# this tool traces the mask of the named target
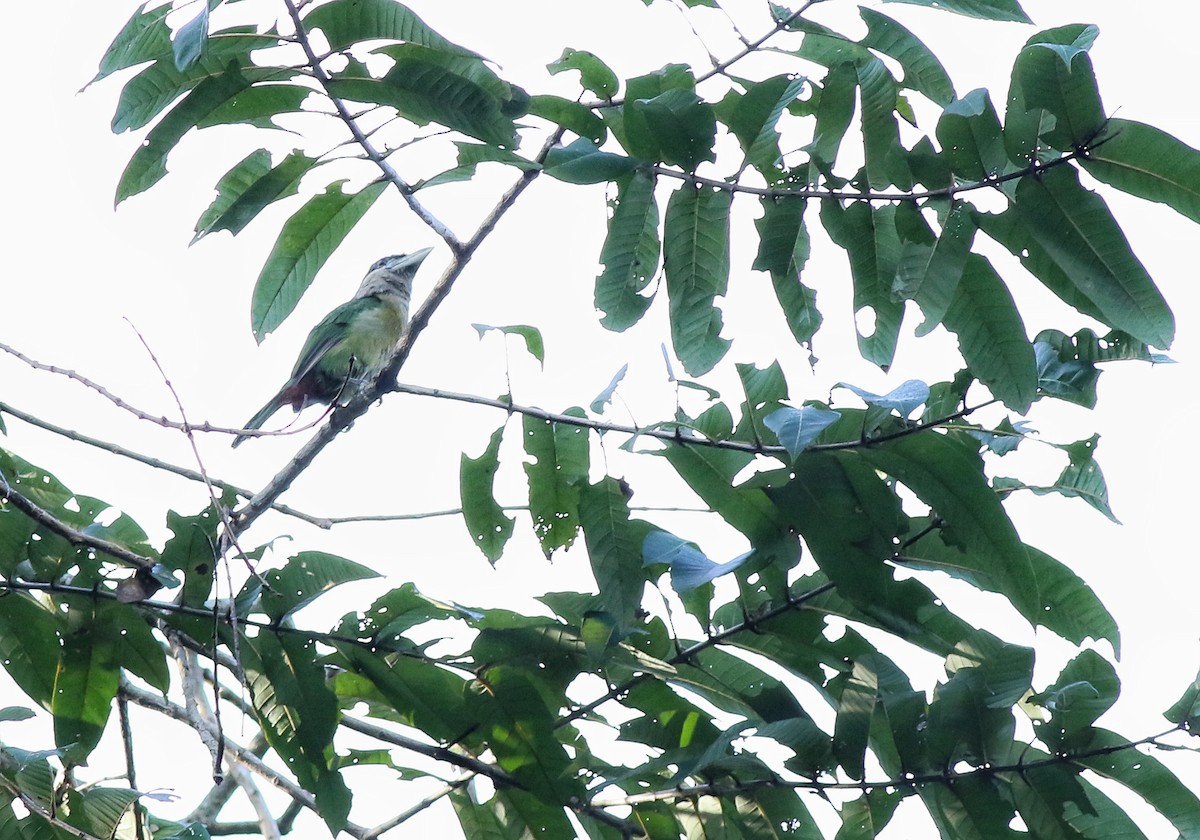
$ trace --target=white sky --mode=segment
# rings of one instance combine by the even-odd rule
[[[175,416],[173,403],[125,317],[147,338],[183,399],[191,421],[238,425],[281,383],[309,326],[355,288],[365,267],[378,256],[439,243],[389,195],[332,258],[293,317],[259,348],[249,331],[249,292],[281,222],[295,206],[267,214],[236,239],[219,233],[188,249],[192,227],[219,176],[260,142],[251,128],[188,136],[169,160],[170,176],[150,191],[112,210],[114,184],[141,135],[113,136],[107,128],[123,76],[77,94],[134,4],[75,2],[51,10],[42,4],[9,4],[0,14],[9,41],[0,58],[8,115],[0,140],[7,185],[0,340],[42,361],[79,370],[139,407]],[[1123,698],[1103,723],[1134,739],[1166,727],[1160,713],[1178,697],[1200,666],[1192,525],[1196,456],[1185,425],[1196,409],[1197,317],[1193,226],[1156,205],[1105,193],[1135,248],[1174,308],[1179,328],[1173,366],[1113,365],[1101,378],[1099,411],[1036,403],[1030,421],[1049,440],[1066,443],[1101,432],[1099,454],[1120,528],[1075,499],[1015,497],[1008,506],[1024,539],[1066,562],[1094,586],[1123,629]],[[493,396],[505,390],[505,366],[496,334],[479,341],[470,323],[533,323],[544,330],[548,357],[544,374],[512,343],[509,354],[515,399],[556,410],[590,401],[625,361],[632,367],[625,400],[638,423],[668,416],[673,396],[662,389],[662,305],[628,335],[608,334],[588,314],[605,213],[602,192],[539,180],[484,247],[417,346],[401,381]],[[393,395],[326,451],[282,500],[314,514],[395,513],[455,507],[459,452],[477,455],[503,417],[493,410]],[[674,61],[704,62],[673,9],[661,3],[648,12],[638,0],[593,3],[414,2],[410,4],[435,30],[494,59],[505,77],[538,92],[552,85],[571,96],[569,75],[549,82],[543,68],[567,46],[593,50],[626,78]],[[296,548],[323,548],[392,572],[431,594],[471,605],[528,608],[527,594],[588,586],[582,551],[542,560],[521,518],[508,556],[492,571],[453,518],[401,526],[351,525],[324,534],[292,520],[264,516],[245,544],[289,533]],[[818,369],[812,374],[772,308],[766,277],[749,271],[754,242],[736,238],[725,334],[736,338],[726,363],[782,359],[795,400],[826,397],[831,384],[842,379],[881,392],[912,376],[933,382],[953,371],[944,337],[913,341],[911,312],[895,368],[887,378],[858,359],[852,343],[845,256],[828,248],[815,256],[805,280],[818,288],[826,325],[817,338]],[[1200,107],[1191,88],[1198,11],[1182,3],[1136,14],[1127,3],[1027,0],[1024,6],[1039,27],[1094,21],[1102,32],[1092,56],[1107,111],[1156,125],[1200,147]],[[2,445],[49,469],[75,491],[104,498],[129,512],[160,542],[167,507],[190,513],[206,502],[198,485],[63,440],[6,417],[10,433]],[[187,466],[195,463],[182,437],[136,420],[74,384],[0,356],[0,398],[51,421]],[[943,59],[960,95],[983,86],[1002,104],[1012,57],[1035,28],[982,22],[897,4],[870,4],[906,23]],[[303,438],[254,441],[233,452],[224,436],[201,438],[204,465],[215,475],[245,486],[258,487],[282,465]],[[513,175],[486,170],[479,183],[429,193],[435,211],[464,237]],[[1087,324],[1007,265],[1031,335],[1050,325],[1070,332]],[[206,760],[197,742],[183,738],[174,762],[142,768],[144,786],[203,785]],[[742,551],[740,538],[702,517],[651,515],[655,522],[696,539],[717,559]],[[1063,464],[1027,442],[1024,466],[1002,462],[999,473],[1051,481]],[[1073,651],[1042,632],[1037,680],[1046,684]],[[523,478],[511,426],[501,500],[520,504]],[[634,481],[639,504],[677,504],[677,480]],[[1015,623],[999,623],[985,598],[987,612],[964,617],[1016,642],[1033,638]],[[830,0],[814,16],[831,25],[856,18],[853,4]],[[443,247],[430,257],[416,284],[420,298],[447,260]],[[8,726],[0,738],[34,750],[49,744]],[[1150,814],[1143,828],[1152,838],[1173,836],[1165,822]],[[6,682],[0,684],[0,706],[26,701]],[[919,661],[914,671],[935,681],[941,663]],[[727,397],[739,393],[727,372],[714,378]],[[610,445],[614,474],[634,474]],[[708,32],[720,18],[702,10],[694,18]],[[431,830],[447,817],[435,809],[424,824]],[[710,46],[721,56],[731,47],[715,37]],[[272,147],[285,151],[298,141],[284,137]]]

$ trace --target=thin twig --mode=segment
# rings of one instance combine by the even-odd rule
[[[331,78],[321,65],[321,59],[314,51],[300,15],[300,7],[295,0],[283,0],[295,30],[295,37],[304,52],[315,78],[335,108],[340,118],[364,153],[380,170],[385,178],[396,187],[412,211],[456,252],[462,247],[458,238],[449,228],[432,214],[416,197],[412,188],[387,160],[386,156],[374,146],[344,102],[330,92]]]
[[[778,778],[758,779],[741,782],[719,782],[677,786],[669,789],[631,794],[627,796],[598,798],[591,802],[598,809],[696,798],[702,796],[724,796],[747,793],[766,788],[819,791],[848,790],[868,791],[878,789],[914,789],[927,784],[953,785],[956,781],[975,776],[990,776],[1000,774],[1021,774],[1040,767],[1069,764],[1085,759],[1108,755],[1147,745],[1159,746],[1159,740],[1179,730],[1178,726],[1157,734],[1115,745],[1051,755],[1045,758],[1028,761],[1023,760],[1007,765],[988,765],[959,771],[951,770],[909,775],[890,779],[841,782],[811,780],[789,781]]]

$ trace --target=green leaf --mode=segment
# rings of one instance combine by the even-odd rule
[[[1023,485],[1018,489],[1027,489],[1038,495],[1054,493],[1064,496],[1081,498],[1112,521],[1119,524],[1109,505],[1106,482],[1098,464],[1094,458],[1094,451],[1099,438],[1098,434],[1062,448],[1069,454],[1070,463],[1051,486],[1033,486]]]
[[[642,547],[643,566],[663,564],[670,568],[672,588],[680,595],[690,592],[720,576],[733,572],[750,557],[750,553],[743,554],[725,563],[718,563],[709,559],[693,544],[665,531],[652,530],[645,537]]]
[[[474,696],[479,720],[498,765],[516,778],[520,786],[543,803],[555,803],[563,828],[568,824],[559,804],[583,791],[581,781],[569,772],[570,761],[555,731],[555,718],[532,679],[514,666],[490,667],[485,674],[488,691]],[[546,836],[570,836],[559,830]],[[546,832],[549,826],[539,826],[539,831]]]
[[[618,77],[606,64],[593,53],[567,47],[563,52],[559,59],[547,65],[547,69],[553,76],[568,70],[578,70],[580,74],[580,82],[582,87],[603,99],[611,99],[617,92],[619,86]]]
[[[820,177],[830,172],[836,160],[841,143],[851,123],[855,111],[856,101],[857,73],[853,64],[847,62],[833,66],[822,82],[815,112],[816,123],[813,134],[813,140],[803,148],[811,157],[808,175],[809,182],[817,183]]]
[[[887,370],[894,356],[903,314],[903,303],[892,298],[891,292],[900,254],[900,244],[895,222],[896,211],[893,204],[874,208],[867,202],[855,202],[843,209],[834,201],[826,200],[821,205],[821,220],[831,239],[847,252],[854,286],[853,305],[856,318],[873,318],[874,324],[856,323],[859,350],[864,359]]]
[[[1070,344],[1060,347],[1045,341],[1040,334],[1033,344],[1038,367],[1038,388],[1040,394],[1080,405],[1087,408],[1094,408],[1097,400],[1096,386],[1100,371],[1090,362],[1078,359]]]
[[[119,684],[119,639],[109,621],[96,619],[82,602],[76,602],[67,620],[68,626],[60,633],[61,644],[50,709],[54,717],[55,743],[72,763],[80,763],[87,758],[98,743],[106,725]]]
[[[596,414],[603,414],[604,410],[611,402],[616,390],[628,371],[628,362],[621,367],[613,377],[606,388],[597,395],[589,405],[590,410]]]
[[[1129,333],[1140,341],[1164,349],[1170,345],[1174,334],[1174,319],[1163,297],[1132,250],[1103,199],[1095,193],[1082,187],[1074,170],[1059,166],[1035,178],[1023,178],[1017,186],[1015,207],[1030,234],[1055,261],[1081,295],[1092,301],[1110,326]]]
[[[387,187],[387,182],[380,181],[369,185],[356,193],[346,193],[342,191],[343,180],[329,185],[324,193],[314,196],[285,223],[259,275],[252,295],[251,324],[255,339],[260,342],[290,315],[297,303],[327,259]]]
[[[1009,159],[1004,145],[1001,125],[987,90],[976,88],[962,98],[947,105],[937,124],[936,135],[953,173],[963,179],[973,181],[982,181],[1003,173],[1009,168]]]
[[[479,163],[492,162],[513,166],[522,171],[540,170],[540,165],[506,149],[495,146],[458,141],[453,144],[458,148],[457,165],[450,169],[418,182],[412,186],[414,190],[427,188],[443,184],[468,180],[474,176]]]
[[[147,3],[142,3],[134,12],[105,52],[100,61],[98,72],[89,85],[121,70],[159,58],[171,48],[171,32],[165,21],[166,17],[172,10],[172,6],[159,6],[147,11]]]
[[[799,409],[788,407],[781,408],[764,417],[764,422],[776,435],[793,460],[814,443],[824,429],[840,418],[841,414],[818,404],[810,404]]]
[[[988,20],[1033,23],[1016,0],[883,0],[887,2],[903,3],[934,8],[958,13],[966,16]]]
[[[556,549],[570,546],[574,541],[579,524],[579,506],[582,489],[587,483],[589,456],[588,430],[584,427],[553,423],[527,415],[523,417],[524,450],[535,461],[523,465],[528,478],[530,498],[530,510],[535,532],[543,549],[548,555]],[[582,417],[583,411],[571,408],[568,413]]]
[[[1106,122],[1104,133],[1088,149],[1080,161],[1086,171],[1098,180],[1141,198],[1166,204],[1192,221],[1200,221],[1200,152],[1157,128],[1135,121],[1112,118]]]
[[[602,151],[591,141],[585,138],[579,138],[565,146],[554,146],[545,156],[544,169],[546,174],[568,183],[579,184],[592,184],[618,180],[634,171],[637,162],[624,156]]]
[[[624,484],[609,475],[600,481],[584,488],[580,502],[580,523],[584,532],[589,562],[599,590],[597,601],[599,608],[611,614],[622,628],[634,627],[636,610],[640,609],[646,576],[642,569],[642,545],[649,527],[647,523],[631,519]]]
[[[330,95],[352,101],[393,106],[402,117],[418,125],[434,122],[488,143],[511,149],[515,144],[514,116],[525,111],[529,96],[499,79],[479,58],[452,52],[444,52],[411,43],[378,48],[375,52],[392,58],[395,64],[382,78],[376,79],[360,64],[353,64],[345,70],[332,74],[328,87]]]
[[[711,370],[727,351],[730,342],[720,337],[723,321],[720,310],[714,306],[714,297],[726,294],[729,272],[729,214],[731,192],[683,184],[671,194],[666,211],[664,238],[664,267],[669,298],[672,341],[676,353],[688,375],[698,376]]]
[[[625,135],[622,142],[632,156],[649,161],[660,161],[693,172],[700,162],[715,160],[714,144],[716,131],[716,122],[713,107],[691,90],[676,87],[649,99],[628,98],[623,109],[623,123]]]
[[[269,153],[264,149],[259,149],[249,155],[228,171],[216,185],[218,195],[197,221],[192,243],[211,233],[226,229],[235,236],[269,204],[297,193],[300,180],[318,162],[295,149],[276,165],[272,166]]]
[[[1004,579],[1004,593],[1024,616],[1031,616],[1041,602],[1029,557],[995,492],[986,483],[977,456],[942,434],[920,434],[898,438],[854,451],[858,457],[904,484],[942,518],[967,551],[993,564],[997,575]]]
[[[196,63],[200,58],[208,42],[209,10],[208,4],[205,2],[200,5],[201,11],[197,16],[179,29],[173,42],[174,63],[178,70],[184,71]]]
[[[702,447],[691,447],[684,444],[673,444],[661,452],[694,492],[699,496],[730,525],[748,537],[752,543],[767,542],[780,531],[780,519],[764,491],[759,488],[733,486],[731,482],[735,476],[751,459],[746,453]]]
[[[781,176],[778,122],[786,106],[796,99],[807,83],[805,78],[786,75],[778,75],[754,84],[738,99],[729,113],[722,114],[722,119],[737,138],[744,152],[746,165],[752,165],[769,180],[777,179]]]
[[[869,31],[859,42],[865,46],[889,56],[899,63],[904,73],[902,87],[920,92],[937,104],[945,106],[955,98],[952,82],[936,55],[912,33],[895,20],[867,7],[859,6],[859,12]]]
[[[273,622],[279,622],[305,607],[322,594],[343,583],[381,577],[378,573],[365,566],[335,555],[317,551],[303,551],[291,557],[283,568],[267,570],[263,575],[266,584],[261,601],[263,609]]]
[[[197,128],[206,128],[218,125],[245,124],[266,129],[279,128],[274,121],[275,116],[287,113],[306,113],[302,103],[312,95],[312,89],[300,85],[278,84],[263,85],[259,84],[251,87],[212,112],[197,123]]]
[[[1091,588],[1068,567],[1049,555],[1031,546],[1025,546],[1041,600],[1036,610],[1024,615],[1028,620],[1053,632],[1072,643],[1080,644],[1087,638],[1108,640],[1119,655],[1120,635],[1115,621]],[[946,543],[935,530],[903,549],[906,568],[940,571],[983,590],[1008,595],[1010,586],[1021,585],[987,558]],[[923,521],[917,520],[913,527],[919,527]]]
[[[1130,740],[1105,729],[1095,728],[1085,750],[1097,753],[1080,758],[1078,763],[1103,776],[1122,784],[1141,797],[1171,823],[1181,839],[1192,840],[1200,836],[1200,798],[1159,760],[1139,750],[1122,749]]]
[[[871,189],[882,190],[894,184],[905,190],[912,186],[912,178],[907,169],[905,153],[900,141],[898,124],[895,116],[898,103],[898,86],[885,64],[879,59],[872,56],[869,60],[859,62],[856,67],[860,95],[863,147],[867,177]]]
[[[165,53],[153,56],[155,62],[141,71],[126,83],[115,108],[111,125],[114,133],[140,129],[185,93],[198,87],[202,82],[234,72],[239,73],[249,82],[273,81],[291,77],[295,74],[286,68],[256,65],[251,58],[251,51],[279,46],[278,37],[268,34],[256,34],[251,27],[239,27],[215,33],[196,62],[187,68],[178,67],[169,49]]]
[[[800,278],[810,252],[809,236],[802,218],[807,204],[804,200],[764,196],[761,200],[764,215],[755,222],[759,237],[759,248],[751,269],[770,272],[773,288],[790,330],[798,343],[809,344],[822,322],[822,315],[816,307],[816,293],[801,282]]]
[[[527,107],[529,114],[541,117],[598,144],[603,142],[607,133],[607,129],[602,119],[585,106],[577,102],[553,95],[536,95],[531,97]]]
[[[608,232],[599,258],[604,268],[596,280],[595,307],[604,313],[601,323],[606,329],[624,331],[641,319],[653,300],[653,295],[642,295],[656,272],[661,248],[658,233],[659,212],[654,194],[655,176],[636,170],[619,180],[617,196],[609,202],[612,211],[608,224]]]
[[[1080,312],[1101,321],[1103,317],[1095,304],[1080,291],[1071,277],[1049,252],[1035,240],[1032,232],[1013,208],[998,214],[992,214],[972,211],[972,218],[981,230],[1020,260],[1023,267],[1027,270],[1063,301]]]
[[[470,458],[464,453],[460,460],[460,488],[464,522],[474,542],[493,566],[499,559],[508,540],[512,535],[515,523],[515,518],[506,516],[494,497],[495,476],[499,466],[499,449],[505,427],[501,426],[493,433],[485,450],[478,458]]]
[[[917,336],[926,335],[943,321],[955,298],[968,258],[976,229],[967,206],[958,202],[951,204],[943,219],[941,234],[935,239],[917,210],[907,205],[899,205],[896,212],[897,228],[903,242],[892,291],[902,298],[916,300],[926,318],[916,331]]]
[[[865,755],[868,744],[870,724],[877,702],[877,677],[869,668],[865,668],[861,662],[854,662],[852,671],[839,685],[840,690],[835,697],[836,711],[833,739],[833,752],[846,774],[857,780],[863,779],[865,772]]]
[[[359,42],[380,39],[401,41],[460,56],[475,57],[476,53],[452,43],[427,26],[413,11],[395,0],[333,0],[310,9],[303,19],[306,29],[320,29],[325,35],[331,49],[336,51]]]
[[[976,254],[970,254],[953,299],[942,320],[945,327],[957,336],[960,350],[972,374],[1009,408],[1024,414],[1036,396],[1038,373],[1036,357],[1011,294],[987,259]]]
[[[202,120],[249,87],[250,83],[236,68],[230,67],[224,74],[204,79],[174,108],[159,121],[134,153],[121,176],[117,187],[115,204],[150,188],[166,174],[166,158],[182,137]]]
[[[1120,681],[1112,665],[1094,650],[1083,650],[1065,666],[1054,683],[1032,697],[1031,701],[1050,712],[1050,720],[1037,726],[1037,736],[1056,751],[1073,750],[1087,744],[1092,736],[1094,722],[1112,707],[1120,694]]]
[[[54,614],[25,593],[11,592],[0,600],[0,661],[15,684],[36,703],[50,709],[55,697],[54,688],[57,663],[60,653],[59,629]]]
[[[488,331],[497,331],[505,335],[515,335],[523,339],[528,352],[544,366],[545,354],[543,340],[540,331],[535,327],[526,325],[496,326],[476,323],[471,325],[477,332],[481,339]]]
[[[1018,56],[1013,69],[1013,79],[1020,87],[1019,95],[1027,110],[1044,110],[1055,118],[1053,127],[1043,133],[1042,138],[1054,148],[1064,150],[1090,145],[1104,127],[1106,118],[1090,59],[1084,50],[1091,44],[1065,46],[1058,43],[1058,38],[1051,38],[1051,43],[1038,42],[1036,35]]]

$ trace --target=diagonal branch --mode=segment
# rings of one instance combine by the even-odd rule
[[[314,77],[332,103],[339,117],[351,134],[355,143],[363,150],[365,156],[378,167],[388,181],[396,187],[412,211],[457,253],[463,247],[454,232],[438,219],[416,198],[413,188],[395,169],[387,159],[387,155],[376,148],[343,101],[330,92],[330,76],[321,65],[322,59],[315,53],[300,15],[300,5],[294,0],[283,0],[295,30],[295,38],[303,50]]]
[[[12,487],[2,474],[0,474],[0,504],[7,502],[30,518],[50,531],[62,537],[73,545],[91,548],[138,569],[151,570],[157,562],[152,558],[141,555],[119,544],[83,533],[42,508]]]

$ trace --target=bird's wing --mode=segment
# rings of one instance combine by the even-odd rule
[[[298,356],[291,378],[291,383],[296,383],[313,370],[327,352],[343,340],[358,311],[362,304],[361,300],[352,300],[340,305],[328,313],[310,332]]]

